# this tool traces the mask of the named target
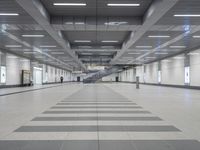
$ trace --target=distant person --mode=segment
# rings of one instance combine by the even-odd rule
[[[61,83],[63,83],[63,76],[61,76],[60,79]]]

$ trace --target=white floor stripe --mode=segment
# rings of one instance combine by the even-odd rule
[[[82,114],[42,114],[36,117],[95,117],[98,115],[94,113],[90,114],[92,113],[86,113]],[[155,115],[151,114],[113,114],[109,113],[105,114],[107,113],[100,114],[99,112],[98,116],[101,117],[155,117]]]
[[[30,133],[22,132],[15,132],[0,140],[98,140],[97,132],[36,132],[28,132]],[[101,140],[177,140],[191,139],[193,138],[189,137],[186,136],[182,134],[184,133],[170,132],[158,132],[154,133],[140,132],[141,133],[135,132],[100,132],[98,133],[100,141]]]

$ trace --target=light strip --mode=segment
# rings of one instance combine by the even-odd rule
[[[193,38],[200,38],[200,35],[195,35],[197,36],[193,36]]]
[[[44,35],[22,35],[22,37],[44,37]]]
[[[106,41],[100,41],[103,43],[118,43],[120,41],[115,41],[110,40]]]
[[[187,54],[189,55],[200,55],[200,53],[191,52],[189,53]]]
[[[170,48],[186,48],[186,46],[170,46]]]
[[[55,3],[52,5],[57,6],[86,6],[86,3]]]
[[[38,52],[35,51],[25,51],[22,53],[27,54],[33,54]]]
[[[76,40],[73,42],[80,43],[90,43],[92,41],[88,40]]]
[[[19,16],[19,14],[17,13],[0,13],[0,16]]]
[[[147,37],[152,38],[169,38],[171,36],[165,35],[150,35]]]
[[[39,47],[43,48],[56,48],[58,46],[52,45],[43,45]]]
[[[136,48],[152,48],[152,46],[136,46]]]
[[[116,48],[113,46],[101,46],[101,48],[105,48],[106,50],[106,48],[110,49],[111,48]]]
[[[117,7],[121,6],[126,7],[137,7],[141,5],[138,3],[133,3],[127,4],[129,3],[125,4],[120,3],[122,4],[118,3],[108,3],[107,6],[112,6],[116,7],[117,5]]]
[[[21,45],[5,45],[5,47],[10,48],[18,48],[23,46]]]
[[[134,55],[140,55],[142,53],[129,53],[127,54]]]
[[[175,14],[174,17],[200,17],[200,14]]]

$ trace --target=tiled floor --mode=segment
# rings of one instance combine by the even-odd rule
[[[1,113],[0,120],[0,150],[200,150],[200,146],[199,139],[193,137],[190,131],[191,126],[197,126],[196,121],[190,123],[190,127],[186,127],[182,128],[178,123],[173,121],[173,118],[180,120],[185,118],[176,118],[182,113],[186,113],[186,122],[188,118],[187,110],[195,104],[196,108],[199,103],[196,98],[200,98],[199,91],[178,89],[173,89],[170,95],[166,95],[172,88],[162,88],[150,86],[143,86],[141,90],[136,90],[134,85],[130,84],[98,84],[84,85],[71,84],[40,91],[29,92],[12,95],[0,98],[0,109]],[[189,116],[190,120],[200,120],[198,116]],[[165,114],[166,108],[168,109],[168,114],[175,113],[172,118]],[[191,101],[190,104],[183,99],[178,98],[188,98],[188,94]],[[179,104],[185,104],[184,108],[177,106]],[[171,103],[173,99],[175,103]],[[194,136],[198,137],[198,133]],[[188,112],[189,114],[193,112]]]

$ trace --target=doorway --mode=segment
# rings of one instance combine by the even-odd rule
[[[77,77],[77,82],[80,82],[80,77]]]
[[[37,85],[41,85],[42,83],[42,69],[40,68],[35,68],[34,66],[34,84]]]
[[[115,81],[116,79],[116,82],[119,82],[119,77],[116,77]]]

